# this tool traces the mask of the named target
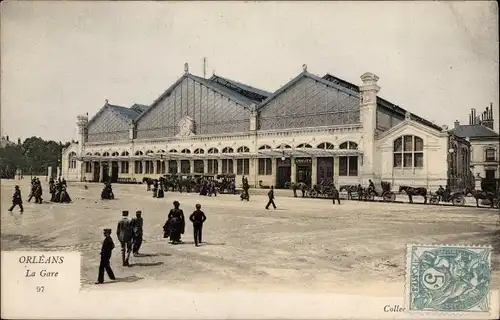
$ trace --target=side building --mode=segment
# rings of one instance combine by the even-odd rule
[[[482,188],[491,190],[495,188],[500,177],[499,156],[499,137],[498,133],[494,131],[494,127],[493,104],[491,103],[479,116],[476,112],[476,109],[471,109],[469,116],[469,125],[461,125],[459,121],[455,121],[453,132],[456,136],[469,138],[471,146],[471,169],[475,182],[475,188],[479,190]]]
[[[106,103],[90,121],[86,116],[78,116],[78,140],[62,152],[63,175],[69,180],[90,181],[129,179],[139,182],[145,177],[157,177],[165,173],[236,174],[239,185],[244,174],[251,185],[284,187],[286,182],[304,182],[308,185],[330,180],[337,185],[367,185],[369,178],[379,185],[381,180],[391,182],[392,186],[406,185],[433,188],[450,183],[459,186],[465,185],[469,178],[469,141],[456,135],[445,126],[438,126],[378,96],[378,77],[370,72],[361,76],[361,85],[357,86],[328,74],[321,78],[308,72],[305,64],[302,72],[273,94],[217,75],[207,79],[190,74],[186,63],[185,74],[148,107],[137,105],[127,108]]]

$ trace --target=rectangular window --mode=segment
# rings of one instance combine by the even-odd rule
[[[404,153],[403,156],[403,166],[406,168],[411,168],[413,164],[413,153]]]
[[[92,171],[92,169],[91,162],[86,161],[85,164],[85,173],[91,173]]]
[[[486,152],[486,161],[495,161],[495,155],[496,151],[493,149],[487,149]]]
[[[127,161],[121,161],[121,173],[124,174],[128,174],[129,172],[129,162]]]
[[[402,166],[402,154],[400,153],[395,153],[393,156],[393,167],[397,168],[401,168]]]
[[[357,176],[358,174],[358,156],[341,156],[343,157],[339,157],[339,176]]]
[[[348,157],[342,156],[343,157],[339,157],[339,176],[347,176],[348,174]]]
[[[177,161],[175,160],[169,160],[168,166],[169,168],[169,173],[173,174],[178,173],[177,170]]]
[[[208,173],[211,174],[218,174],[218,163],[216,159],[209,159],[208,162]]]
[[[181,160],[181,173],[188,174],[189,174],[191,169],[190,166],[190,161],[188,160]]]
[[[240,175],[248,175],[249,173],[249,159],[237,159],[237,174]]]
[[[258,158],[259,164],[259,175],[272,175],[272,160],[269,158],[264,158],[266,159],[261,158],[259,160]]]
[[[413,151],[413,136],[404,136],[404,151]]]
[[[414,155],[414,167],[418,168],[422,168],[424,160],[423,153],[416,152]]]
[[[194,160],[194,173],[204,173],[204,165],[203,160]]]
[[[351,156],[348,158],[349,166],[349,176],[357,176],[358,174],[358,156]]]
[[[165,162],[166,161],[158,160],[156,162],[156,173],[159,174],[165,174],[166,170],[165,171],[166,167]]]
[[[231,159],[222,159],[222,173],[225,174],[233,174],[233,160]]]
[[[136,161],[134,162],[135,164],[135,171],[134,169],[135,174],[141,174],[143,173],[142,162],[143,161]]]

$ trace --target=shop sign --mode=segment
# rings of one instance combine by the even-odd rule
[[[312,159],[310,158],[296,158],[295,161],[296,164],[299,165],[312,165]]]

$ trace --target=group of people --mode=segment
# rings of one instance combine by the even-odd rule
[[[249,188],[250,188],[247,177],[243,176],[242,179],[242,188],[243,190],[240,196],[240,197],[242,201],[245,200],[249,201],[250,198],[249,193]]]
[[[39,178],[36,177],[32,179],[31,184],[31,190],[29,196],[28,201],[29,203],[34,196],[35,199],[35,203],[40,204],[43,202],[42,195],[43,192],[41,183],[39,179]]]
[[[214,195],[216,198],[217,194],[217,187],[215,183],[215,181],[211,180],[204,179],[201,183],[202,183],[199,195],[212,197],[210,196]]]
[[[70,196],[67,190],[67,183],[65,179],[63,178],[56,181],[51,177],[49,180],[49,191],[51,194],[51,202],[64,203],[69,203],[72,201]]]
[[[140,256],[139,251],[143,241],[143,231],[144,221],[141,210],[136,212],[136,217],[132,219],[128,219],[129,211],[122,211],[122,217],[118,223],[116,235],[121,247],[122,266],[130,266],[129,260],[132,253],[135,258]],[[181,243],[181,234],[184,234],[185,225],[184,214],[178,201],[173,201],[174,208],[170,210],[167,220],[163,228],[165,239],[170,237],[172,245]],[[100,260],[97,284],[102,284],[104,281],[104,273],[106,272],[111,280],[115,280],[116,278],[112,269],[111,270],[110,262],[112,251],[115,247],[114,243],[111,237],[112,230],[107,228],[103,230],[104,238],[100,254]],[[195,246],[199,246],[202,241],[202,233],[203,225],[207,218],[205,214],[201,209],[201,204],[196,204],[194,212],[190,215],[189,219],[193,224],[193,234]]]

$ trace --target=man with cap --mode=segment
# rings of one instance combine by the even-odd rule
[[[142,211],[138,210],[140,211],[136,211],[136,217],[131,220],[131,227],[133,240],[132,249],[133,255],[135,256],[139,255],[139,250],[142,244],[143,238],[143,224]]]
[[[9,212],[12,212],[16,205],[17,207],[17,204],[20,208],[20,213],[22,214],[24,210],[22,203],[22,198],[20,189],[18,185],[16,185],[14,195],[13,193],[12,205],[9,210]]]
[[[203,242],[202,241],[202,230],[203,224],[206,220],[206,217],[203,211],[201,211],[201,204],[196,204],[195,208],[197,209],[191,214],[189,218],[190,220],[193,224],[193,231],[195,246],[199,246],[199,243]]]
[[[129,266],[129,259],[132,248],[131,249],[132,243],[132,232],[130,222],[128,218],[129,212],[127,211],[122,211],[122,219],[118,222],[117,229],[117,237],[120,242],[121,246],[121,251],[123,266]],[[127,255],[124,255],[126,251]]]
[[[111,237],[111,229],[104,229],[103,233],[105,238],[102,247],[100,255],[101,255],[99,268],[98,279],[95,284],[102,284],[104,281],[104,271],[107,271],[108,277],[112,280],[116,280],[115,276],[110,266],[110,260],[112,252],[115,246],[113,241]]]

